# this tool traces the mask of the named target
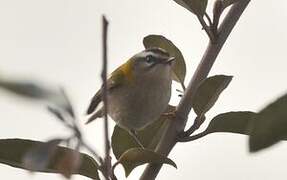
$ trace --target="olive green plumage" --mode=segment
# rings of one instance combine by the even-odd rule
[[[167,107],[171,94],[171,89],[172,61],[175,59],[169,55],[165,50],[158,48],[152,48],[143,51],[135,55],[122,65],[115,70],[110,76],[107,81],[107,87],[108,91],[107,95],[108,99],[108,115],[121,127],[129,131],[137,131],[157,120]],[[97,108],[102,100],[102,87],[93,97],[89,106],[87,113],[92,115],[87,122],[90,122],[97,118],[102,116],[103,114],[102,108]]]

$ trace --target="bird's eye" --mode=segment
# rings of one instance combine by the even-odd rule
[[[146,62],[149,63],[154,63],[155,61],[154,57],[150,55],[146,57]]]

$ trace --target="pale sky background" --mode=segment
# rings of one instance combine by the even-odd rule
[[[101,16],[103,12],[110,21],[109,40],[109,72],[134,54],[143,49],[142,38],[149,34],[162,34],[174,42],[181,50],[186,60],[187,66],[187,84],[206,47],[207,38],[196,19],[191,13],[179,6],[171,0],[101,0],[0,0],[0,74],[17,78],[32,79],[52,85],[60,85],[64,86],[72,100],[78,113],[82,117],[90,99],[96,89],[100,87],[101,81],[99,76],[101,68]],[[273,1],[253,0],[249,6],[229,38],[212,70],[211,74],[225,74],[234,76],[233,80],[228,88],[220,98],[216,105],[208,114],[209,119],[219,113],[230,111],[243,110],[258,111],[269,102],[286,92],[287,62],[286,54],[287,28],[286,22],[287,16],[287,2],[282,0]],[[159,180],[187,179],[206,180],[212,179],[217,180],[244,180],[249,179],[272,180],[285,180],[287,175],[286,167],[287,157],[287,143],[282,143],[274,147],[256,154],[249,154],[247,146],[247,136],[220,133],[210,135],[194,142],[183,144],[178,144],[169,157],[179,165],[177,170],[169,166],[164,166],[158,177]],[[44,106],[19,99],[9,95],[5,91],[0,91],[1,127],[0,138],[23,138],[44,141],[56,136],[68,134],[67,130],[45,111]],[[59,175],[45,174],[39,173],[31,175],[26,171],[0,164],[1,179],[30,179],[35,180],[64,179]],[[87,138],[97,150],[102,151],[102,123],[99,121],[88,126],[83,126]],[[129,180],[137,180],[143,168],[138,168],[130,175]],[[124,179],[121,167],[118,167],[119,179]],[[88,179],[81,176],[73,176],[75,180]],[[173,104],[179,99],[173,98]]]

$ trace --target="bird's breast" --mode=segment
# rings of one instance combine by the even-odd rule
[[[109,104],[109,114],[113,120],[117,121],[117,124],[126,129],[138,130],[143,128],[158,119],[161,114],[166,108],[168,104],[170,98],[171,92],[171,79],[167,78],[163,78],[161,79],[156,79],[152,81],[145,81],[141,80],[127,86],[122,86],[110,92],[108,96]]]

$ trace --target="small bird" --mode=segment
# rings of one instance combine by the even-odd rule
[[[172,72],[172,65],[175,58],[170,56],[168,52],[160,48],[150,48],[136,54],[114,71],[111,74],[107,81],[108,114],[120,127],[128,131],[142,147],[143,147],[138,138],[136,132],[155,122],[166,109],[170,99],[171,94]],[[102,87],[94,96],[91,101],[86,114],[93,114],[86,123],[89,123],[95,119],[103,116],[103,107],[97,108],[102,99],[103,91]]]

